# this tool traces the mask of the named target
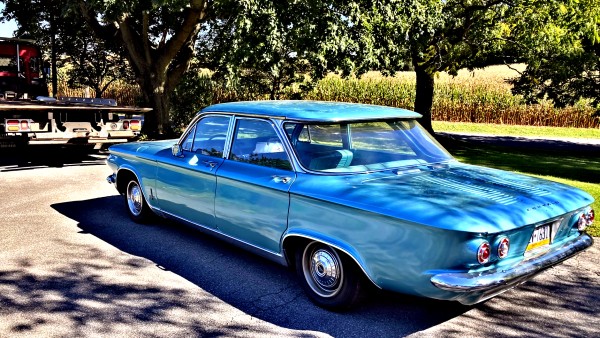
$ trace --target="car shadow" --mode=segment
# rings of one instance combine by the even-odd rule
[[[124,205],[119,195],[94,199],[55,204],[51,207],[65,216],[77,221],[82,233],[90,234],[129,254],[150,260],[161,269],[170,271],[188,280],[207,292],[247,314],[273,324],[290,329],[324,332],[334,336],[363,336],[367,331],[369,336],[405,336],[434,326],[458,316],[471,309],[458,303],[433,300],[385,292],[378,290],[370,290],[364,302],[351,311],[343,313],[330,312],[320,308],[311,303],[297,284],[294,274],[288,269],[257,256],[191,228],[163,219],[149,225],[135,224],[127,218]],[[103,296],[118,298],[124,295],[116,294]]]
[[[67,146],[55,145],[34,145],[16,148],[0,148],[0,172],[5,172],[29,170],[41,168],[58,168],[70,166],[78,166],[101,165],[105,164],[105,160],[108,152],[95,150],[93,145],[71,145]]]

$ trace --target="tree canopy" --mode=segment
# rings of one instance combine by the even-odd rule
[[[575,104],[582,99],[589,99],[597,108],[600,104],[600,34],[599,30],[600,18],[600,1],[594,0],[555,0],[542,2],[537,1],[531,6],[520,11],[513,16],[513,38],[516,43],[515,47],[527,66],[519,78],[514,81],[514,93],[523,95],[529,102],[538,102],[545,99],[551,100],[557,106],[562,107]]]
[[[30,7],[21,6],[16,0],[2,0],[6,5],[2,18],[18,20],[21,30],[42,39],[58,36],[57,51],[70,51],[77,72],[72,73],[79,83],[90,85],[102,92],[100,85],[124,72],[117,65],[128,65],[154,113],[146,115],[144,129],[146,133],[169,134],[171,130],[169,115],[171,94],[193,62],[214,72],[213,77],[227,84],[237,83],[274,99],[278,98],[286,87],[301,84],[305,90],[329,72],[358,75],[376,69],[387,75],[409,68],[416,71],[416,91],[415,110],[424,115],[422,122],[429,131],[436,73],[444,71],[454,74],[461,68],[483,67],[493,62],[520,60],[527,63],[527,68],[515,85],[515,92],[522,93],[530,102],[549,97],[559,105],[573,104],[581,97],[589,97],[598,104],[600,88],[598,73],[600,69],[598,40],[599,0],[371,0],[293,0],[271,1],[237,0],[159,0],[155,1],[75,0],[35,0]]]

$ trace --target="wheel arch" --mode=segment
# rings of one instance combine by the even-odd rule
[[[131,178],[135,178],[142,188],[142,192],[144,192],[144,190],[141,182],[138,176],[133,169],[124,167],[122,167],[117,171],[116,180],[116,187],[117,191],[121,194],[124,194],[127,186],[127,184]]]
[[[313,241],[328,245],[335,249],[340,253],[350,258],[359,268],[362,272],[364,276],[368,280],[375,286],[381,289],[381,287],[375,282],[364,261],[355,249],[349,244],[322,234],[310,231],[303,231],[299,229],[289,231],[283,236],[282,245],[282,249],[286,262],[291,268],[295,268],[295,264],[294,255],[297,250],[304,247],[309,243]]]

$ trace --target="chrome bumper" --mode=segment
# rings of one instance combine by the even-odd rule
[[[578,237],[563,244],[538,257],[533,258],[522,262],[512,268],[504,269],[501,268],[479,273],[445,273],[434,275],[430,280],[433,285],[442,290],[458,293],[456,300],[467,305],[474,304],[494,296],[513,287],[526,281],[542,271],[555,265],[567,259],[592,246],[594,240],[588,235],[584,233]]]
[[[109,175],[106,179],[108,183],[113,184],[117,183],[116,182],[116,174],[112,173],[114,174]]]

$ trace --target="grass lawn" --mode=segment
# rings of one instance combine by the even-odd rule
[[[593,205],[595,211],[600,213],[600,154],[591,154],[581,151],[567,151],[555,149],[531,149],[523,147],[506,147],[488,144],[454,140],[442,137],[437,137],[440,141],[456,158],[462,162],[518,172],[551,180],[577,187],[590,193],[596,200]],[[600,221],[596,220],[594,224],[587,230],[594,237],[600,237]],[[437,128],[436,131],[442,131],[442,128]]]
[[[585,138],[600,139],[600,129],[576,128],[550,127],[509,125],[485,124],[455,122],[433,121],[433,127],[436,132],[450,132],[474,134],[500,135],[507,136],[527,136],[536,137],[534,136],[553,138]]]

